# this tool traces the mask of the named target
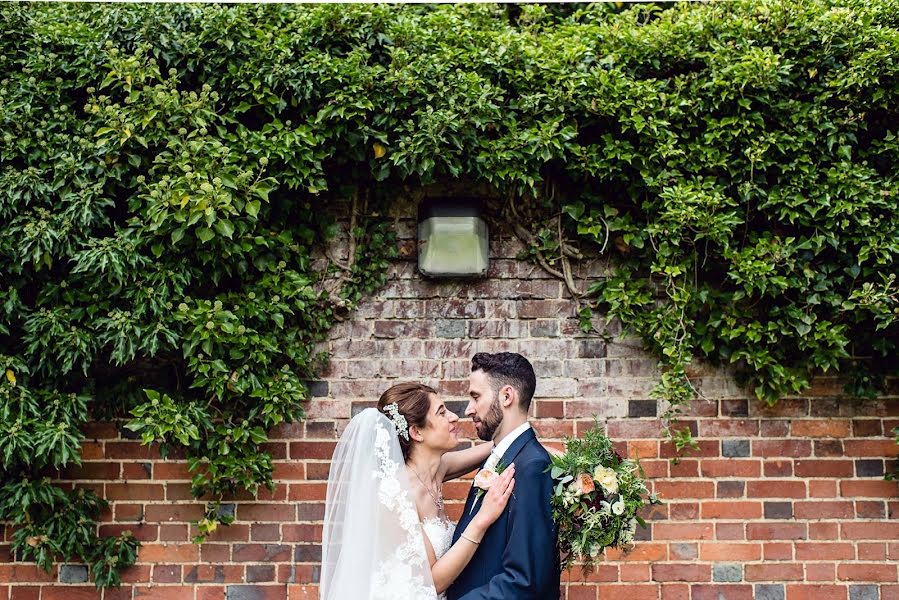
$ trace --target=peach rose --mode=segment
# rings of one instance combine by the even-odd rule
[[[474,485],[480,489],[484,490],[488,490],[498,478],[499,476],[495,470],[483,468],[475,476],[474,481]]]
[[[574,492],[578,495],[587,494],[595,490],[595,486],[593,482],[593,478],[587,473],[580,473],[575,480],[576,486]]]

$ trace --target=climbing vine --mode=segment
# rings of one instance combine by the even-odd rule
[[[311,380],[326,357],[316,350],[332,326],[383,283],[395,245],[385,210],[396,190],[451,178],[485,184],[507,199],[532,257],[561,278],[581,303],[584,329],[597,309],[619,319],[661,357],[662,377],[655,393],[676,411],[699,392],[688,375],[692,359],[734,365],[763,401],[802,392],[815,372],[837,370],[853,375],[852,394],[875,394],[895,371],[897,299],[897,65],[899,3],[881,2],[745,2],[677,5],[453,6],[4,5],[0,10],[0,485],[0,519],[13,525],[13,551],[49,569],[55,560],[86,560],[98,587],[118,584],[118,571],[137,559],[134,536],[97,537],[96,524],[105,501],[89,490],[54,485],[59,470],[78,466],[87,421],[114,418],[144,442],[186,453],[196,497],[211,498],[197,540],[231,519],[218,509],[223,497],[272,485],[272,462],[264,447],[270,426],[301,419]],[[585,282],[572,275],[572,261],[610,257],[610,276]],[[690,439],[672,426],[679,446]]]

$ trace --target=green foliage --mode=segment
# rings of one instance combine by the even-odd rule
[[[20,560],[32,560],[49,573],[55,560],[71,561],[80,559],[88,562],[97,588],[121,585],[119,571],[136,563],[138,543],[129,530],[117,536],[97,538],[95,522],[108,503],[92,491],[80,488],[67,492],[51,484],[49,478],[30,480],[24,476],[20,481],[6,481],[0,488],[0,521],[7,521],[16,527],[13,537],[13,550]]]
[[[897,213],[897,0],[816,1],[565,7],[470,5],[4,5],[0,12],[0,337],[4,366],[0,395],[0,472],[3,482],[40,481],[46,470],[79,462],[80,426],[89,418],[132,418],[129,428],[164,452],[174,445],[186,447],[195,493],[213,497],[200,536],[224,522],[215,504],[232,492],[271,486],[271,459],[262,449],[268,427],[302,418],[308,383],[325,357],[316,349],[334,323],[383,282],[395,247],[385,209],[396,190],[453,177],[492,186],[519,206],[551,211],[550,219],[513,221],[536,226],[533,254],[570,279],[563,257],[615,255],[615,273],[586,288],[580,322],[589,327],[591,310],[603,309],[641,336],[661,359],[664,373],[656,393],[676,410],[696,394],[688,374],[692,358],[734,364],[763,401],[802,391],[818,371],[857,372],[854,391],[868,394],[895,372]],[[92,570],[98,585],[111,584],[136,544],[76,537],[84,554],[105,565]],[[74,534],[39,530],[23,539],[42,539],[43,565]],[[334,242],[339,218],[351,222],[347,258],[323,250]]]

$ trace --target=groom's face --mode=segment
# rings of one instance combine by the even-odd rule
[[[472,418],[478,437],[485,442],[493,439],[503,420],[503,411],[497,394],[494,390],[488,375],[480,370],[471,373],[469,380],[469,390],[470,400],[466,408],[465,415]]]

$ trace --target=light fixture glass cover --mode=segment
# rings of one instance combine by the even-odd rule
[[[420,273],[430,277],[473,277],[486,275],[489,264],[489,238],[487,224],[483,217],[482,204],[476,200],[448,198],[446,199],[426,199],[419,208],[418,237],[418,262]]]

